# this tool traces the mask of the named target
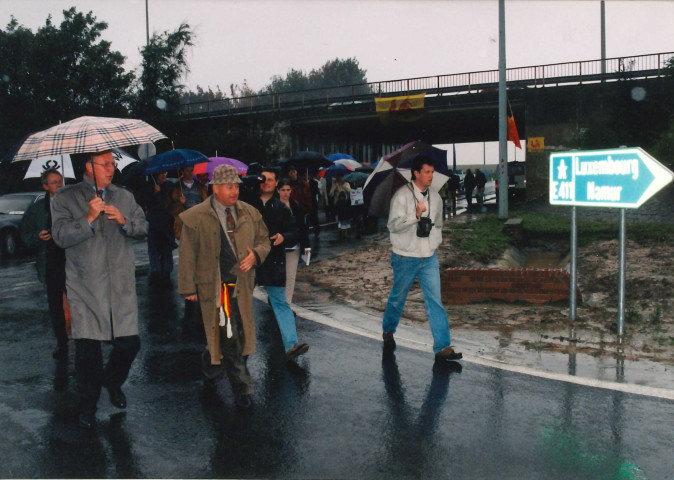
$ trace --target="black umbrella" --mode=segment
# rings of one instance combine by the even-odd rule
[[[286,170],[291,166],[293,166],[299,171],[303,171],[307,170],[313,172],[319,171],[317,169],[330,167],[333,163],[324,155],[313,151],[301,151],[295,153],[287,159],[282,160],[278,162],[278,166],[279,166]]]

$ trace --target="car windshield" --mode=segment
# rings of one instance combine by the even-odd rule
[[[34,200],[34,196],[24,195],[8,195],[0,197],[0,213],[7,214],[13,214],[22,215],[24,213]]]

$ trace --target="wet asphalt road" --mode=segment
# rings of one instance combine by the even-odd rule
[[[104,391],[99,404],[97,431],[84,433],[76,426],[76,397],[72,365],[60,366],[50,358],[54,342],[48,319],[45,295],[36,279],[31,256],[0,261],[0,365],[0,477],[251,478],[629,478],[674,479],[673,438],[674,402],[536,378],[463,362],[463,369],[435,367],[429,354],[399,347],[393,358],[383,358],[379,341],[361,337],[298,318],[298,337],[312,347],[296,364],[287,364],[273,315],[267,304],[255,300],[259,352],[249,362],[256,387],[252,411],[237,411],[226,379],[221,378],[215,390],[203,386],[198,360],[204,344],[201,325],[170,286],[159,288],[148,286],[147,266],[140,254],[137,269],[142,348],[124,388],[129,405],[124,413],[111,405]],[[335,247],[327,240],[321,254],[326,255]]]

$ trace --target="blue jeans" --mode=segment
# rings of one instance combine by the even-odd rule
[[[407,296],[415,278],[417,278],[422,289],[425,307],[434,341],[433,350],[437,353],[451,344],[448,318],[441,301],[439,266],[436,254],[426,258],[408,257],[392,253],[391,259],[394,275],[394,282],[388,299],[382,323],[384,333],[395,333],[406,301]]]
[[[298,342],[294,313],[287,302],[286,295],[286,290],[285,286],[265,286],[266,291],[276,318],[281,334],[284,347],[286,352],[294,345]]]

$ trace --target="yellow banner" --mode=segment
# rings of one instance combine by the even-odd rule
[[[377,113],[384,112],[403,112],[409,110],[424,109],[424,103],[425,93],[420,94],[395,97],[375,97],[376,109]]]
[[[544,151],[544,137],[532,137],[527,139],[527,152],[540,152]]]

